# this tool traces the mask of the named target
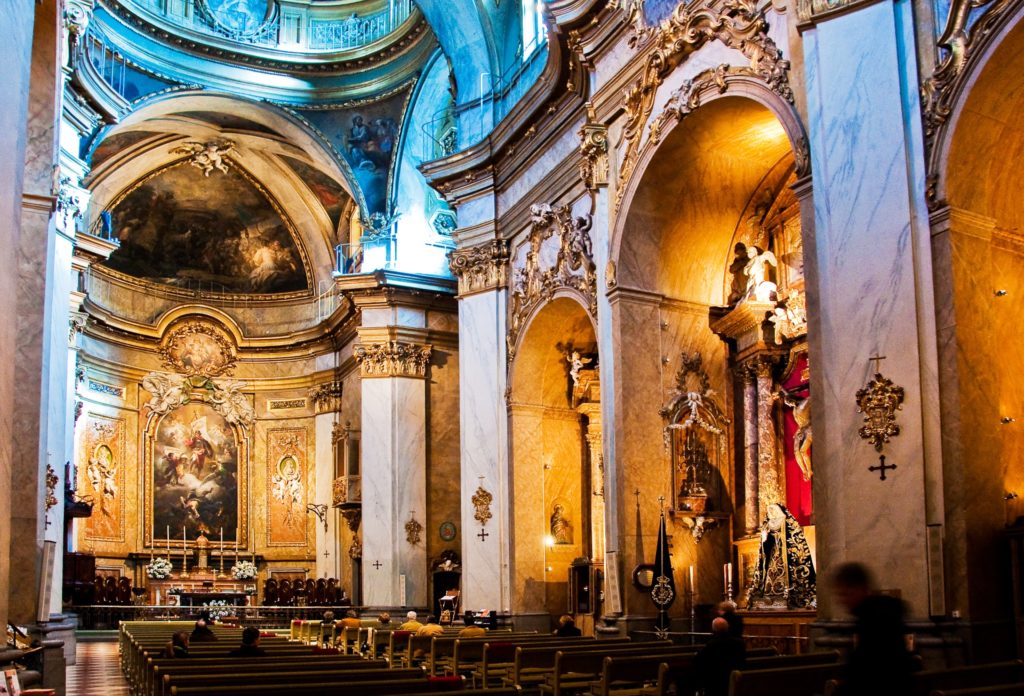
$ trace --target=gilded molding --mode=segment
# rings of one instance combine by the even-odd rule
[[[354,348],[354,355],[361,368],[361,377],[366,378],[393,377],[406,377],[425,378],[432,354],[432,346],[428,344],[415,344],[398,341],[389,341],[385,343],[359,344]]]
[[[486,243],[464,249],[453,250],[449,254],[449,269],[458,279],[458,293],[463,295],[495,289],[506,285],[509,254],[507,241],[501,240],[493,240]]]
[[[580,177],[587,189],[593,191],[608,184],[609,168],[607,126],[597,121],[596,114],[593,106],[589,101],[586,105],[587,119],[579,130],[581,160],[579,165]]]
[[[255,420],[255,411],[249,399],[242,391],[246,386],[245,381],[227,380],[217,383],[208,378],[173,375],[157,372],[151,372],[142,379],[142,387],[151,394],[150,400],[143,406],[149,410],[150,415],[163,415],[181,406],[196,400],[204,400],[209,402],[214,411],[222,415],[229,424],[238,426],[245,430],[251,428]]]
[[[938,208],[938,179],[940,167],[938,144],[951,116],[953,105],[977,56],[984,54],[983,46],[995,34],[1017,6],[1012,0],[952,0],[944,29],[937,41],[937,48],[940,52],[933,74],[921,85],[922,113],[926,147],[928,151],[928,170],[926,176],[926,197],[929,208]]]
[[[531,227],[525,267],[516,270],[512,290],[506,340],[508,361],[513,358],[520,333],[528,317],[538,306],[554,297],[555,293],[562,288],[574,290],[581,295],[592,317],[597,317],[597,278],[589,232],[592,222],[591,215],[573,217],[570,204],[556,208],[545,204],[531,206]],[[541,268],[541,247],[545,241],[557,234],[559,243],[554,266],[547,268]]]
[[[474,507],[474,518],[484,527],[492,516],[490,506],[493,501],[493,495],[480,485],[471,498],[471,501]]]
[[[314,411],[317,415],[330,412],[338,411],[340,408],[343,389],[343,383],[339,380],[332,380],[332,381],[320,384],[313,387],[309,390],[308,395],[314,406]]]
[[[625,185],[637,165],[643,128],[654,109],[654,102],[658,89],[668,75],[692,54],[710,41],[716,40],[743,53],[750,61],[748,74],[763,82],[774,92],[791,102],[793,97],[788,81],[789,61],[782,59],[781,51],[767,34],[767,21],[751,0],[738,0],[715,7],[685,3],[678,6],[670,18],[657,29],[652,39],[654,48],[646,57],[642,75],[625,92],[622,105],[626,115],[623,136],[625,147],[618,176],[615,209],[619,209],[625,190]],[[716,74],[707,75],[705,70],[702,88],[716,79]],[[692,83],[686,90],[691,93],[694,88]]]
[[[159,353],[165,367],[190,377],[196,376],[211,377],[232,372],[237,359],[235,345],[225,330],[205,320],[188,319],[183,321],[167,332],[160,342]]]

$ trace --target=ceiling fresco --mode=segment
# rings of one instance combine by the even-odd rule
[[[388,178],[395,157],[404,109],[411,87],[387,98],[370,104],[345,108],[304,111],[303,115],[324,134],[349,165],[364,197],[368,215],[378,212],[387,213]]]
[[[182,111],[179,115],[192,118],[218,126],[222,130],[229,130],[248,131],[273,135],[279,134],[275,131],[264,125],[247,118],[230,113],[207,111]]]
[[[111,156],[157,134],[153,132],[140,130],[130,130],[121,133],[117,133],[105,138],[93,151],[91,159],[93,167],[97,167]]]
[[[228,172],[216,171],[210,178],[183,162],[162,170],[121,198],[112,208],[112,228],[121,245],[105,263],[108,267],[135,277],[182,287],[209,289],[216,291],[263,294],[307,290],[309,285],[301,254],[289,231],[289,225],[266,196],[240,172],[237,164],[229,160]]]
[[[332,231],[337,231],[343,209],[349,197],[339,184],[320,170],[292,157],[281,156],[293,170],[296,174],[314,194],[325,210],[331,221]]]

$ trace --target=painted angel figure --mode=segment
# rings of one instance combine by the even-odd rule
[[[747,248],[748,260],[742,272],[747,278],[747,282],[745,298],[754,298],[755,301],[765,303],[773,301],[771,296],[776,292],[777,287],[775,283],[768,280],[768,266],[777,267],[778,263],[774,254],[768,250],[764,250],[752,245]]]

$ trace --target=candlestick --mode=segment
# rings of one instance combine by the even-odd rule
[[[234,544],[234,562],[237,567],[238,561],[238,548],[237,529],[236,532],[236,538]]]
[[[170,553],[170,538],[169,525],[167,525],[166,532],[166,540],[167,556],[169,562],[171,558]]]
[[[183,524],[183,559],[182,557],[183,565],[182,572],[179,577],[184,578],[190,577],[187,571],[187,542],[186,529]]]
[[[223,526],[220,529],[220,560],[219,564],[220,570],[220,577],[225,578],[227,577],[224,572],[224,543]]]

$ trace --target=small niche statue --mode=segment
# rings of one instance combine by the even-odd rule
[[[791,609],[816,607],[816,576],[809,548],[802,527],[787,509],[779,503],[774,503],[769,506],[764,520],[760,528],[760,544],[757,563],[752,582],[747,594],[747,609]]]
[[[772,302],[777,289],[776,284],[768,279],[769,267],[777,267],[778,263],[774,254],[768,250],[762,250],[754,245],[746,248],[748,259],[743,271],[747,278],[747,282],[745,298],[753,298],[756,302],[765,303]]]
[[[555,503],[550,519],[550,532],[555,544],[572,544],[572,528],[566,516],[566,511],[563,504]]]

